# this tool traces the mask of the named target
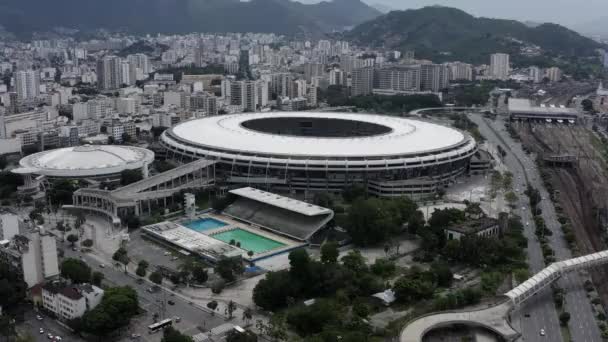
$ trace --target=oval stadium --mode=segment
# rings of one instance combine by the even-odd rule
[[[183,162],[198,159],[216,160],[216,180],[228,184],[245,184],[276,191],[295,193],[307,191],[340,191],[351,184],[364,184],[371,194],[384,197],[401,196],[423,197],[431,195],[453,182],[456,177],[468,171],[471,159],[477,151],[477,143],[470,135],[452,128],[428,122],[395,117],[364,114],[306,112],[272,112],[266,113],[223,115],[190,120],[177,125],[165,131],[161,137],[161,143],[170,157]]]

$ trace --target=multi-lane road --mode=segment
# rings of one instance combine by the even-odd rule
[[[161,318],[167,318],[180,317],[180,322],[176,323],[176,327],[183,332],[190,335],[196,334],[202,330],[208,330],[226,322],[221,314],[213,315],[200,308],[198,304],[192,302],[184,298],[179,295],[175,295],[162,289],[151,292],[148,289],[152,286],[146,281],[138,283],[136,278],[124,273],[124,269],[104,262],[100,259],[86,253],[71,250],[70,248],[65,248],[65,258],[81,258],[95,271],[100,271],[105,275],[105,280],[115,286],[123,286],[128,285],[132,287],[137,291],[140,305],[147,313],[137,319],[137,324],[132,324],[129,333],[141,335],[141,339],[145,341],[159,341],[162,334],[148,335],[146,326],[153,323],[153,314],[158,313]],[[100,267],[103,263],[104,267]]]
[[[517,211],[525,225],[525,234],[528,239],[528,260],[532,274],[541,270],[545,267],[540,245],[534,233],[535,229],[527,198],[523,193],[527,183],[538,189],[544,199],[541,203],[542,215],[548,228],[552,230],[553,235],[548,238],[557,260],[571,259],[571,254],[563,238],[561,230],[553,205],[549,199],[549,195],[543,185],[534,161],[524,153],[519,143],[514,142],[506,131],[501,119],[494,121],[488,120],[476,115],[470,115],[471,119],[478,124],[480,132],[490,143],[502,145],[508,153],[503,161],[509,170],[514,174],[515,182],[515,188],[519,189],[519,201]],[[536,295],[526,302],[525,306],[513,314],[512,318],[520,327],[523,341],[563,341],[558,316],[550,288]],[[566,311],[570,312],[572,318],[569,324],[569,329],[572,341],[581,342],[598,342],[602,341],[600,332],[595,320],[591,305],[586,297],[581,278],[576,272],[559,280],[558,284],[566,290],[564,307]],[[546,332],[545,336],[540,335],[541,328]]]

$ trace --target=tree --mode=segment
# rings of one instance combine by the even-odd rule
[[[591,112],[593,112],[594,108],[594,105],[592,100],[588,99],[584,99],[581,103],[582,106],[584,111]]]
[[[69,234],[67,237],[67,241],[70,242],[71,246],[74,247],[75,243],[79,240],[78,236],[75,234]]]
[[[73,192],[77,190],[77,186],[75,181],[64,179],[62,180],[56,180],[51,183],[50,190],[47,191],[48,199],[52,206],[58,207],[64,205],[72,204],[72,196]]]
[[[90,239],[86,239],[81,242],[81,244],[84,248],[85,247],[89,248],[93,246],[93,240]]]
[[[93,309],[86,312],[82,318],[83,331],[101,337],[111,334],[123,327],[129,325],[131,318],[138,314],[139,307],[138,302],[138,297],[136,291],[132,288],[128,286],[116,287],[106,289],[103,297],[100,303]]]
[[[121,173],[121,185],[125,186],[126,185],[131,184],[143,179],[143,175],[140,169],[129,170],[127,169],[128,170],[123,170]]]
[[[512,191],[505,193],[505,199],[509,204],[509,206],[514,207],[515,207],[516,204],[518,199],[517,195]]]
[[[289,253],[290,269],[289,271],[292,276],[297,279],[306,279],[310,272],[310,258],[308,253],[305,249],[301,248],[302,249],[297,249]]]
[[[351,250],[348,254],[342,257],[341,260],[345,268],[351,271],[356,274],[361,274],[367,271],[367,266],[364,258],[361,254],[359,250]]]
[[[207,303],[207,308],[211,309],[214,313],[215,311],[216,310],[218,306],[218,302],[214,300],[212,301]]]
[[[193,342],[193,338],[190,336],[183,334],[171,326],[170,326],[163,330],[163,336],[161,340],[161,342]]]
[[[363,199],[366,195],[366,188],[363,186],[358,184],[354,184],[345,188],[342,192],[342,196],[347,203],[351,203],[358,199]]]
[[[284,270],[280,271],[267,273],[264,279],[261,279],[254,288],[253,293],[253,300],[256,305],[266,310],[275,310],[286,306],[288,297],[294,297],[297,290],[291,280],[289,275],[289,271]]]
[[[434,262],[431,266],[431,271],[433,275],[438,286],[443,287],[448,287],[452,284],[453,278],[453,274],[447,264],[443,262]]]
[[[232,330],[226,337],[226,342],[257,342],[258,340],[257,335],[254,333],[248,330],[244,332],[237,332],[236,330]]]
[[[113,254],[112,258],[117,261],[124,265],[124,271],[126,274],[127,270],[127,265],[129,264],[130,260],[128,256],[127,251],[125,248],[121,247]]]
[[[94,285],[99,287],[105,277],[103,273],[96,271],[92,273],[91,279],[91,283]]]
[[[137,276],[141,277],[145,277],[147,273],[146,268],[144,267],[138,266],[135,272]]]
[[[158,271],[153,271],[149,276],[149,280],[158,285],[160,285],[162,282],[163,278],[162,274]]]
[[[370,268],[371,271],[375,274],[379,276],[384,278],[388,278],[390,277],[395,273],[396,269],[395,263],[388,259],[380,258],[378,258]]]
[[[285,323],[285,317],[281,315],[273,315],[267,324],[260,320],[257,321],[256,325],[257,329],[270,338],[273,342],[285,340],[287,337],[287,329]]]
[[[27,290],[28,286],[24,281],[22,276],[18,272],[14,272],[12,268],[4,261],[0,261],[0,305],[4,310],[8,310],[12,309],[25,300]]]
[[[233,314],[236,309],[236,303],[231,300],[230,300],[226,308],[226,312],[228,316],[229,319],[231,319],[233,318]]]
[[[483,212],[480,206],[480,203],[476,202],[471,202],[467,201],[465,202],[466,206],[465,210],[465,215],[470,218],[477,219],[479,219],[483,214]]]
[[[217,264],[215,268],[215,272],[221,276],[226,282],[231,282],[235,280],[237,274],[241,274],[244,272],[244,268],[240,260],[236,259],[226,258],[222,258]]]
[[[568,323],[571,317],[570,313],[568,312],[563,312],[559,315],[559,319],[562,326],[566,326]]]
[[[60,266],[61,274],[63,277],[71,280],[75,283],[88,283],[91,279],[91,268],[84,262],[78,259],[68,258],[63,261]]]
[[[338,245],[336,242],[330,241],[332,242],[326,242],[322,245],[321,250],[321,261],[324,263],[336,263],[339,255]]]
[[[246,324],[247,326],[253,317],[253,311],[250,307],[248,307],[243,310],[242,319]]]

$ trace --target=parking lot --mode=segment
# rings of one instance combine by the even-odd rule
[[[130,234],[130,240],[127,245],[127,249],[129,253],[129,257],[136,263],[141,260],[146,260],[152,267],[159,266],[163,266],[176,270],[181,263],[180,259],[185,256],[173,250],[165,247],[156,242],[151,241],[143,237],[140,229]]]

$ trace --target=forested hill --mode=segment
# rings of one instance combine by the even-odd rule
[[[436,61],[457,59],[473,63],[487,63],[489,54],[497,52],[518,53],[523,46],[538,45],[544,52],[565,56],[590,56],[595,54],[595,49],[600,48],[600,44],[560,25],[547,23],[532,27],[513,20],[478,18],[458,9],[446,7],[434,6],[416,10],[394,11],[359,25],[346,34],[347,38],[364,45],[381,46],[398,49],[414,49],[417,56],[432,59]]]
[[[47,31],[56,27],[62,27],[86,30],[102,28],[109,29],[125,29],[132,32],[143,33],[235,32],[268,32],[280,34],[319,34],[351,27],[382,14],[359,0],[333,0],[309,5],[289,0],[252,0],[248,1],[232,0],[1,0],[0,5],[0,22],[7,30],[22,36],[35,31]]]

